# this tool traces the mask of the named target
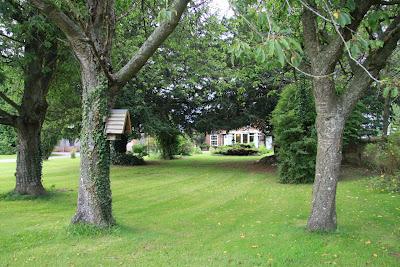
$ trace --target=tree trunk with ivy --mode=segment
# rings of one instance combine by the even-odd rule
[[[82,98],[83,114],[82,118],[81,147],[81,169],[77,211],[72,220],[73,223],[86,223],[104,227],[114,224],[112,213],[110,179],[109,175],[110,169],[110,146],[105,135],[105,124],[109,109],[113,107],[116,95],[125,84],[136,75],[165,39],[173,32],[190,0],[175,0],[171,7],[172,11],[170,18],[160,23],[139,49],[125,65],[117,72],[112,71],[111,52],[115,30],[115,0],[86,1],[87,20],[78,20],[70,12],[66,13],[58,7],[49,2],[42,0],[29,0],[35,6],[63,31],[70,43],[74,52],[80,63],[83,89]]]
[[[110,184],[109,168],[110,154],[110,146],[105,135],[105,124],[108,113],[108,104],[107,100],[108,88],[107,82],[101,68],[91,52],[77,56],[81,61],[83,91],[82,92],[83,110],[81,135],[80,139],[81,145],[81,155],[79,189],[78,195],[77,210],[75,215],[72,220],[73,223],[87,223],[105,227],[113,224],[114,220],[112,214],[112,202]],[[86,49],[90,52],[90,47]]]
[[[336,203],[336,191],[339,178],[342,155],[343,132],[345,123],[357,102],[374,80],[370,76],[378,77],[379,72],[385,65],[387,60],[396,47],[400,37],[400,16],[397,16],[379,37],[384,46],[368,54],[361,66],[349,59],[349,63],[353,76],[344,92],[338,93],[336,89],[334,73],[340,60],[346,52],[342,37],[347,41],[352,38],[352,31],[356,31],[367,13],[374,4],[374,1],[357,1],[355,9],[351,12],[352,22],[344,28],[337,29],[341,34],[332,34],[327,44],[321,43],[316,15],[305,6],[302,17],[305,51],[310,63],[310,68],[313,75],[313,86],[317,116],[316,125],[318,138],[315,179],[313,189],[312,210],[306,227],[311,231],[331,231],[337,228]],[[315,9],[315,1],[307,1]]]

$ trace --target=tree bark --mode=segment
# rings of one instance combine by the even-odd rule
[[[41,181],[42,173],[42,160],[40,148],[40,143],[41,123],[37,121],[36,122],[28,123],[26,121],[19,119],[16,126],[18,137],[17,163],[16,174],[16,183],[15,192],[19,194],[26,194],[35,196],[42,195],[46,193]]]
[[[84,223],[93,224],[102,227],[107,227],[114,224],[114,220],[112,214],[112,204],[109,172],[110,152],[110,145],[106,138],[105,131],[105,124],[108,113],[108,86],[103,72],[98,62],[90,51],[91,49],[87,48],[85,53],[77,55],[81,65],[83,90],[82,95],[83,106],[82,127],[80,140],[81,142],[81,150],[80,179],[76,215],[72,218],[72,223]]]
[[[312,231],[320,230],[323,231],[331,231],[336,229],[336,207],[335,203],[336,193],[336,189],[339,178],[342,158],[342,150],[343,134],[346,117],[341,106],[341,102],[334,92],[335,84],[332,78],[314,78],[313,84],[316,109],[317,113],[316,126],[318,140],[317,149],[315,178],[313,190],[312,211],[308,221],[308,229]]]
[[[41,181],[42,175],[41,133],[42,126],[44,121],[48,106],[46,99],[50,84],[52,78],[56,68],[57,54],[57,41],[54,36],[47,36],[46,33],[36,28],[33,28],[25,41],[24,50],[24,54],[25,58],[23,71],[24,75],[24,89],[22,99],[20,105],[9,101],[12,106],[18,111],[18,115],[14,116],[14,123],[10,125],[17,129],[18,140],[16,175],[16,181],[15,192],[19,194],[38,195],[42,195],[46,193]],[[45,40],[50,43],[50,47],[44,47]]]

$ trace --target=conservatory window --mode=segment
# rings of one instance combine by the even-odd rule
[[[249,141],[250,143],[254,143],[255,139],[254,141],[255,137],[255,134],[254,133],[250,133],[249,136]]]
[[[240,144],[241,142],[241,134],[235,134],[235,143],[236,143]]]
[[[218,146],[218,137],[215,133],[213,136],[212,134],[210,138],[211,142],[211,146]]]
[[[242,135],[243,137],[243,142],[241,142],[245,144],[248,143],[248,134],[244,134]]]

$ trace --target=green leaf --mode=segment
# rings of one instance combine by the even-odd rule
[[[296,67],[298,67],[300,64],[302,59],[300,55],[298,53],[294,52],[293,51],[291,58],[291,63]]]
[[[256,55],[255,57],[257,61],[261,63],[265,62],[266,57],[265,52],[263,48],[259,46],[260,47],[257,47],[255,55]]]
[[[398,93],[398,88],[392,88],[391,92],[391,96],[392,98],[396,98],[398,96],[399,92]]]
[[[350,45],[350,51],[353,57],[358,57],[361,53],[361,51],[357,43],[353,42]]]
[[[383,91],[383,97],[386,98],[387,98],[390,92],[390,87],[385,87]]]
[[[284,39],[277,40],[280,42],[280,43],[284,48],[289,50],[290,48],[288,41]]]
[[[292,38],[288,38],[289,43],[300,53],[303,53],[303,48],[302,50],[301,44],[294,39]]]
[[[278,59],[282,67],[285,65],[285,55],[282,47],[279,43],[279,41],[275,41],[275,51],[278,57]]]
[[[273,57],[275,52],[275,46],[274,41],[268,41],[267,45],[268,49],[268,57]]]
[[[337,20],[341,27],[343,27],[351,23],[351,18],[349,14],[345,12],[340,12]]]

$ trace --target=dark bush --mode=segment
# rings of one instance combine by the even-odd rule
[[[236,145],[223,146],[215,148],[216,149],[212,152],[215,154],[226,155],[246,156],[258,154],[258,150],[254,147],[250,145],[242,144],[234,144]]]
[[[144,165],[145,163],[144,159],[142,158],[140,158],[132,154],[128,153],[127,154],[121,153],[112,153],[111,159],[111,163],[114,165],[127,166]]]
[[[278,159],[279,179],[281,183],[309,183],[313,182],[315,174],[315,163],[317,143],[316,136],[316,131],[314,126],[316,117],[312,93],[310,84],[304,83],[296,83],[288,85],[284,88],[281,94],[277,105],[272,115],[273,132],[275,139],[275,150]]]

